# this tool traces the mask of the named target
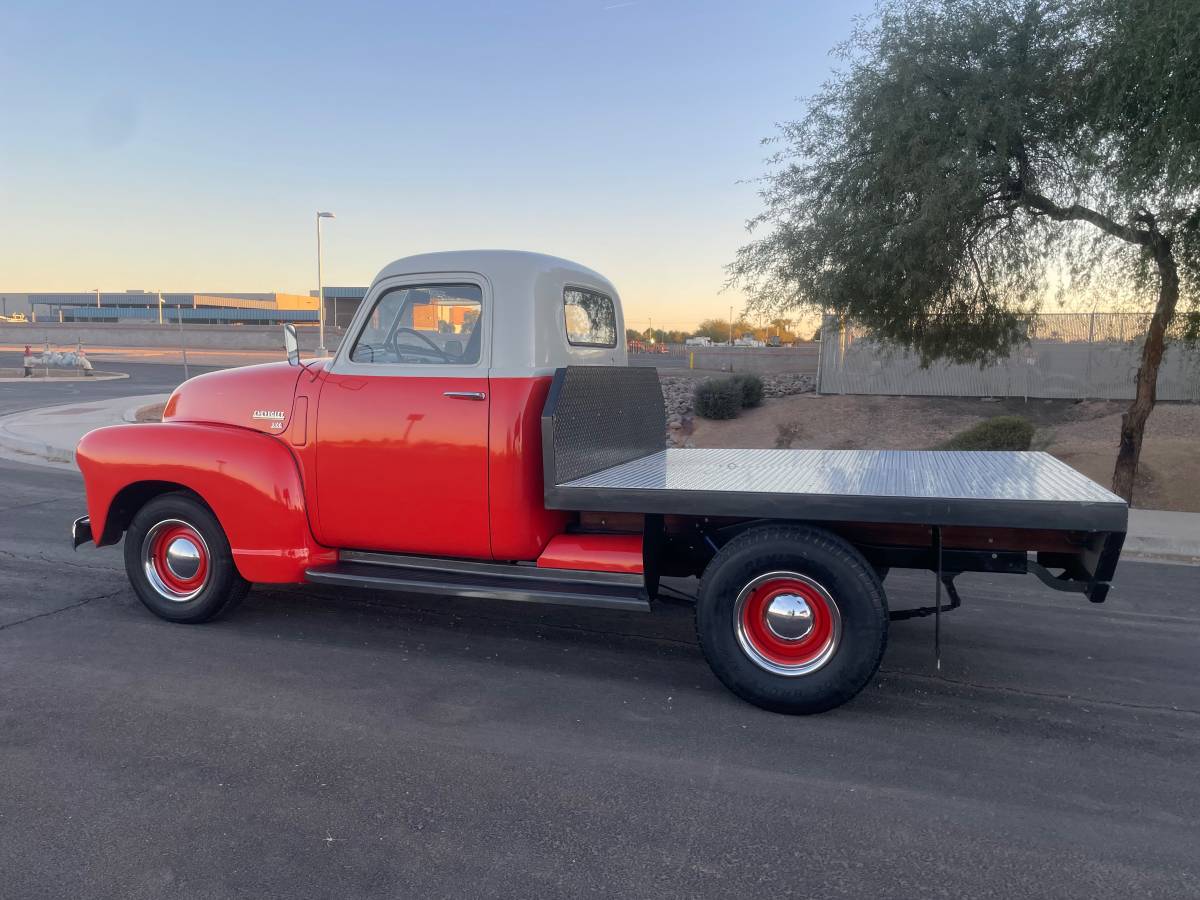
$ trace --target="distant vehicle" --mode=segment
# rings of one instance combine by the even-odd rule
[[[761,348],[766,346],[765,342],[756,338],[751,334],[747,333],[734,341],[734,346],[741,347]]]
[[[0,317],[0,320],[11,323],[27,323],[28,320],[25,314],[21,312],[17,312],[10,315]]]
[[[688,338],[685,341],[685,346],[698,347],[708,347],[712,346],[712,341],[710,337],[706,336],[698,336],[694,337]]]
[[[627,342],[627,351],[631,353],[643,353],[648,352],[646,344],[639,340],[632,340]]]
[[[782,345],[781,339],[779,335],[772,335],[768,337],[767,346],[772,347],[781,347]]]

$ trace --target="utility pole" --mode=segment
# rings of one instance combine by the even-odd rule
[[[734,343],[733,328],[734,328],[733,321],[733,308],[731,305],[729,312],[729,343],[731,347]]]

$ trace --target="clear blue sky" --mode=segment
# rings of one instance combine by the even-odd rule
[[[634,324],[679,327],[743,304],[739,292],[721,292],[725,265],[745,238],[744,221],[759,209],[754,187],[776,122],[801,115],[798,101],[830,74],[830,49],[848,35],[854,15],[869,12],[869,2],[684,2],[680,0],[543,0],[429,3],[13,2],[0,7],[0,286],[8,291],[120,289],[308,291],[316,286],[313,213],[321,207],[339,216],[326,226],[326,284],[366,284],[387,261],[413,252],[472,247],[533,249],[565,256],[597,268],[617,283]]]

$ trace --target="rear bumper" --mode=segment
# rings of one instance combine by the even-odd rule
[[[90,520],[89,516],[84,516],[74,520],[71,531],[72,543],[73,548],[77,549],[81,544],[93,541],[93,537]]]

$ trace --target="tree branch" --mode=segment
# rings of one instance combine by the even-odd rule
[[[1131,243],[1147,246],[1154,245],[1159,237],[1155,232],[1138,229],[1123,225],[1103,214],[1077,203],[1070,206],[1060,206],[1041,194],[1026,189],[1020,192],[1019,199],[1024,205],[1057,221],[1087,221],[1110,235]]]

